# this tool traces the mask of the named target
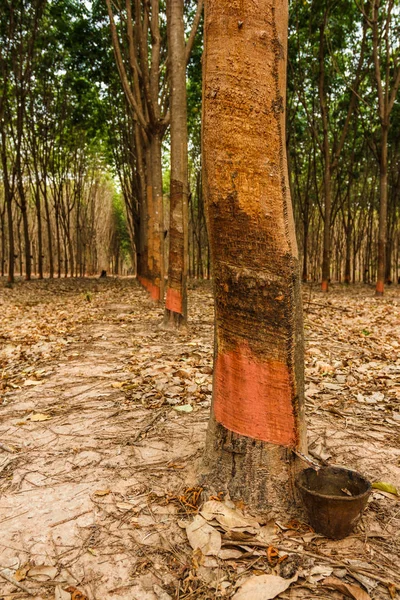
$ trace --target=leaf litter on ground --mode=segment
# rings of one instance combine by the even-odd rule
[[[353,535],[341,541],[326,540],[289,515],[278,524],[261,522],[225,497],[223,503],[211,498],[197,485],[196,468],[203,447],[211,397],[212,365],[213,304],[209,284],[196,284],[191,288],[189,331],[176,333],[161,327],[163,311],[148,300],[146,294],[130,279],[89,280],[17,283],[13,289],[0,288],[2,307],[0,334],[4,343],[0,348],[2,411],[0,422],[0,450],[6,460],[0,463],[0,519],[2,530],[0,551],[6,572],[15,573],[29,560],[30,568],[47,566],[46,556],[57,569],[56,583],[27,580],[46,598],[114,598],[116,593],[121,600],[156,598],[209,599],[235,597],[252,578],[274,577],[293,582],[278,597],[309,598],[338,598],[346,592],[323,586],[323,580],[335,576],[345,586],[357,586],[375,599],[392,597],[400,585],[399,498],[386,490],[375,488],[362,520]],[[304,287],[306,350],[306,395],[310,454],[361,471],[373,481],[400,488],[400,376],[399,298],[393,289],[382,299],[375,299],[372,288],[333,286],[328,299],[311,286]],[[208,540],[220,540],[219,554],[208,554],[191,546],[185,531],[197,516]],[[12,585],[4,579],[5,592],[13,593]],[[43,424],[32,419],[33,415],[44,415]]]

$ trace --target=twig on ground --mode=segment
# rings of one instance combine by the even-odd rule
[[[28,510],[27,510],[23,512],[15,515],[12,515],[0,521],[0,525],[1,524],[7,521],[12,520],[21,516],[28,513],[30,511]]]
[[[81,516],[89,513],[93,511],[91,510],[87,510],[62,520],[54,523],[49,526],[52,527],[52,528],[63,524],[80,517]]]
[[[14,586],[20,589],[30,596],[34,596],[36,595],[36,591],[34,592],[32,591],[24,585],[14,579],[8,575],[3,571],[0,571],[0,577],[4,579]]]
[[[10,453],[14,453],[17,451],[15,450],[9,446],[1,442],[0,443],[0,449]]]
[[[127,445],[131,445],[135,443],[139,438],[143,434],[148,432],[159,418],[164,411],[164,408],[156,413],[150,421],[135,434],[132,439],[128,440]]]
[[[315,553],[301,549],[295,549],[277,545],[278,550],[294,554],[300,554],[330,563],[331,566],[345,568],[349,573],[351,575],[353,571],[369,577],[387,586],[393,584],[397,587],[400,586],[400,581],[395,580],[391,581],[376,574],[354,566],[341,561],[337,561],[326,555]],[[239,542],[231,540],[227,540],[223,542],[223,546],[243,546],[269,548],[269,544],[261,542],[248,540]]]
[[[308,306],[312,305],[317,306],[324,308],[328,308],[333,310],[337,310],[342,312],[346,312],[347,313],[351,311],[347,308],[334,306],[330,304],[318,303],[319,302],[310,301],[309,303],[308,301]]]

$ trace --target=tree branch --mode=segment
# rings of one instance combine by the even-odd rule
[[[144,130],[146,130],[148,125],[140,108],[138,105],[130,87],[122,57],[116,28],[110,0],[106,0],[106,1],[110,23],[112,42],[118,70],[126,97],[131,107],[135,112],[140,123]]]
[[[193,47],[198,27],[202,13],[203,9],[203,0],[198,0],[196,12],[192,25],[189,37],[186,43],[186,64],[188,64]]]

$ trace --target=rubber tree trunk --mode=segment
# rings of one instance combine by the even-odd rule
[[[14,270],[15,272],[14,263],[14,256],[15,246],[13,224],[12,199],[12,197],[9,191],[6,191],[7,220],[8,228],[8,249],[9,253],[8,268],[8,282],[13,284],[14,280]]]
[[[352,238],[352,224],[350,215],[348,215],[348,219],[346,228],[345,232],[346,236],[346,246],[345,265],[345,269],[344,282],[349,285],[351,281],[351,260]]]
[[[302,281],[306,283],[308,280],[308,242],[309,226],[308,209],[307,212],[304,212],[303,225],[303,230],[304,234],[303,239],[303,256],[302,277]]]
[[[4,191],[7,214],[8,238],[8,283],[14,283],[14,250],[15,246],[13,222],[13,194],[10,186],[10,182],[8,174],[8,167],[6,147],[6,137],[4,129],[2,129],[1,136],[2,147],[1,148],[1,155],[3,171],[3,177]]]
[[[146,237],[147,245],[145,254],[147,259],[146,273],[138,277],[139,282],[148,290],[152,299],[156,301],[162,301],[164,294],[164,237],[163,214],[162,175],[161,148],[162,136],[155,132],[150,138],[149,144],[145,151],[146,175]]]
[[[0,271],[1,277],[4,277],[5,271],[5,260],[6,244],[5,221],[5,204],[4,206],[4,211],[0,212],[1,230],[1,255],[0,260],[1,262],[0,267]]]
[[[376,296],[383,296],[384,292],[385,270],[386,238],[387,238],[387,204],[388,194],[387,190],[388,168],[387,169],[388,161],[387,153],[388,139],[388,125],[381,125],[381,142],[380,165],[380,190],[379,213],[378,249],[378,268],[376,288]]]
[[[331,247],[331,214],[332,210],[331,181],[330,146],[329,142],[328,119],[328,113],[326,97],[325,82],[324,49],[325,31],[327,15],[325,14],[324,24],[320,26],[319,59],[319,65],[320,69],[319,76],[319,95],[323,132],[323,151],[324,173],[323,177],[324,191],[324,214],[323,245],[322,276],[321,291],[328,292],[330,277]]]
[[[45,182],[44,189],[44,203],[46,215],[47,242],[48,253],[49,269],[49,278],[53,279],[54,275],[54,267],[53,244],[53,237],[50,210],[47,192],[46,184]]]
[[[36,208],[37,228],[38,252],[38,263],[39,279],[43,279],[43,241],[42,218],[41,210],[40,189],[40,183],[36,179],[36,185],[35,204]]]
[[[144,164],[144,145],[140,131],[139,126],[135,123],[135,141],[139,193],[138,200],[139,204],[138,208],[139,216],[138,229],[138,234],[136,238],[137,260],[137,276],[139,280],[146,276],[147,272],[147,214],[146,191],[146,180]]]
[[[26,202],[21,200],[22,207],[21,209],[23,226],[24,240],[25,267],[25,278],[28,282],[31,278],[31,247],[29,229],[29,224],[28,217],[27,206]]]
[[[179,327],[187,322],[187,282],[188,260],[188,169],[186,86],[186,54],[183,12],[184,0],[169,0],[168,9],[168,30],[171,94],[170,100],[171,122],[170,126],[171,146],[170,219],[169,236],[170,234],[168,277],[168,287],[166,296],[165,317],[165,322]]]
[[[213,268],[216,312],[213,399],[206,445],[205,466],[210,484],[217,489],[228,488],[232,498],[241,499],[254,509],[273,514],[287,514],[293,509],[294,495],[293,477],[298,463],[291,449],[305,449],[305,428],[303,410],[303,335],[299,264],[288,178],[285,142],[285,105],[288,9],[286,0],[244,0],[238,4],[227,0],[207,0],[206,5],[203,92],[203,132],[204,186]]]
[[[155,132],[150,138],[149,145],[146,149],[145,156],[146,167],[147,207],[147,225],[146,229],[147,249],[146,253],[147,257],[147,273],[143,276],[138,277],[139,281],[148,291],[152,299],[156,301],[163,301],[164,291],[164,233],[163,210],[162,179],[162,167],[161,152],[162,136]]]

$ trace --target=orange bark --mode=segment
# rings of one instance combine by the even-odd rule
[[[378,279],[376,285],[376,295],[383,295],[384,293],[384,282],[382,279]]]
[[[326,292],[328,292],[328,287],[329,285],[327,280],[323,280],[321,284],[321,291]]]
[[[160,300],[160,290],[159,286],[155,285],[150,279],[140,276],[137,277],[138,280],[145,289],[149,292],[150,296],[153,300],[158,301]]]
[[[167,310],[180,314],[183,314],[183,308],[182,295],[179,290],[176,290],[170,287],[167,290],[166,298],[166,302],[165,306]]]
[[[214,399],[214,410],[216,419],[229,430],[256,439],[292,447],[296,444],[294,415],[291,400],[291,387],[289,370],[286,364],[273,360],[266,362],[261,361],[253,355],[248,345],[242,344],[233,351],[219,354],[217,358],[215,369],[215,383],[216,391]]]

